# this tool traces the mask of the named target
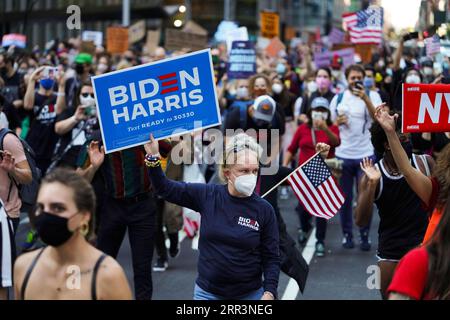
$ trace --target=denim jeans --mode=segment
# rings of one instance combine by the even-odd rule
[[[350,159],[338,158],[344,161],[343,164],[342,176],[340,180],[340,185],[345,197],[345,201],[340,211],[340,218],[342,230],[344,234],[348,234],[353,237],[353,210],[352,206],[353,200],[353,188],[356,181],[356,186],[358,185],[359,179],[362,175],[362,171],[360,165],[361,159]],[[367,226],[360,228],[360,234],[369,233],[371,221],[370,220]],[[375,161],[375,156],[371,156],[372,161]]]
[[[150,300],[152,296],[152,260],[154,248],[154,236],[156,220],[156,212],[154,200],[152,196],[147,199],[131,203],[109,197],[106,200],[102,212],[102,218],[100,223],[97,244],[98,249],[114,258],[116,258],[127,230],[131,249],[134,278],[135,296],[136,300]]]
[[[206,291],[201,288],[196,284],[195,283],[194,294],[194,300],[231,300],[211,293]],[[264,291],[262,287],[259,289],[254,291],[247,294],[246,295],[234,298],[232,299],[239,300],[260,300],[264,293]]]

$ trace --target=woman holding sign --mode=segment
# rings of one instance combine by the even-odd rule
[[[275,213],[271,205],[254,193],[261,154],[261,148],[254,139],[244,134],[238,134],[229,139],[220,168],[220,176],[228,183],[220,185],[177,182],[166,178],[161,168],[158,144],[151,135],[151,141],[144,146],[147,152],[146,159],[151,181],[156,193],[168,201],[201,213],[202,219],[200,231],[198,273],[194,293],[194,300],[222,300],[227,299],[250,300],[272,300],[276,297],[280,269],[279,236]]]

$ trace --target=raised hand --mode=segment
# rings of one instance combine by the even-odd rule
[[[330,149],[330,145],[329,145],[325,143],[317,143],[316,148],[316,152],[319,152],[322,157],[322,158],[326,159],[328,156]]]
[[[375,118],[386,132],[395,132],[396,128],[396,121],[398,117],[398,114],[390,115],[389,114],[385,109],[384,111],[384,104],[385,106],[384,102],[383,104],[377,107],[375,113]]]
[[[145,150],[147,154],[154,155],[154,156],[159,155],[159,145],[158,143],[154,138],[152,134],[150,136],[150,142],[144,145]]]
[[[88,153],[90,161],[90,162],[95,169],[97,169],[101,166],[104,161],[105,155],[104,151],[104,147],[99,148],[99,142],[97,141],[92,141],[89,145],[88,149]]]
[[[371,159],[365,158],[364,158],[362,162],[361,161],[360,166],[362,170],[365,174],[371,183],[372,182],[378,182],[381,178],[381,173],[377,167],[375,167]]]

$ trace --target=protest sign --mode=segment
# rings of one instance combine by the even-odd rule
[[[117,26],[119,27],[108,27],[107,30],[107,51],[110,53],[114,54],[118,53],[120,54],[128,50],[129,43],[128,38],[128,28]]]
[[[403,84],[402,93],[402,132],[406,133],[425,132],[450,132],[450,85],[440,84]]]
[[[103,74],[92,78],[96,101],[98,116],[106,154],[147,143],[151,132],[156,139],[161,139],[219,125],[221,124],[220,112],[217,100],[216,94],[210,49],[200,51],[135,67]]]
[[[82,41],[80,47],[80,52],[87,53],[88,53],[93,56],[95,55],[96,50],[96,46],[93,41]]]
[[[270,38],[279,37],[280,33],[279,32],[279,17],[278,13],[274,12],[261,11],[260,13],[261,27],[261,36],[266,38]]]
[[[297,31],[295,27],[290,26],[286,26],[284,32],[284,37],[285,41],[287,41],[291,40],[296,37],[296,35]]]
[[[141,40],[145,37],[146,31],[146,29],[145,20],[140,20],[128,28],[128,34],[129,32],[128,38],[129,44],[132,44]]]
[[[229,79],[245,79],[251,76],[256,73],[256,53],[255,48],[253,42],[247,41],[234,41],[230,53],[229,60],[227,66],[227,74]]]
[[[208,35],[208,31],[202,27],[198,24],[191,20],[184,25],[184,26],[182,30],[185,32],[202,35]]]
[[[175,29],[166,29],[165,38],[165,48],[170,51],[177,50],[187,49],[192,50],[198,50],[203,49],[207,47],[207,36],[193,33],[190,33]]]
[[[87,30],[82,32],[82,41],[93,41],[95,45],[95,46],[99,47],[102,46],[103,42],[103,32],[97,31],[91,31]]]
[[[314,53],[314,62],[317,68],[318,67],[329,67],[331,63],[333,56],[338,56],[342,58],[343,63],[342,67],[345,68],[350,65],[354,63],[354,58],[355,52],[354,48],[346,48],[344,49],[332,51],[318,52]]]
[[[158,47],[160,39],[160,35],[161,33],[159,29],[157,30],[149,30],[147,33],[146,45],[147,51],[149,54],[153,55],[156,48]]]
[[[282,51],[286,49],[285,45],[280,40],[278,37],[276,37],[272,39],[269,44],[266,48],[265,50],[267,55],[268,55],[272,57],[278,57],[278,54]]]
[[[249,40],[248,36],[248,32],[246,27],[241,27],[239,28],[227,31],[226,36],[227,50],[229,53],[232,48],[232,43],[235,41],[247,41]]]
[[[4,34],[2,38],[2,46],[4,47],[13,46],[21,48],[25,48],[26,46],[26,36],[22,34]]]

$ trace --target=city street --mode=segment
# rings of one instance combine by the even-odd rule
[[[294,281],[283,273],[280,274],[278,290],[279,298],[286,300],[336,299],[349,300],[359,299],[368,300],[376,300],[381,299],[378,290],[369,290],[366,285],[367,278],[371,275],[366,272],[369,265],[376,265],[376,246],[378,222],[378,216],[375,212],[371,230],[372,249],[369,253],[360,251],[358,246],[351,250],[344,249],[341,244],[342,236],[338,215],[329,221],[326,240],[326,257],[318,258],[313,255],[315,240],[311,235],[307,245],[303,251],[303,255],[309,264],[310,270],[304,294],[300,293]],[[169,268],[164,272],[152,272],[154,289],[153,299],[160,300],[192,300],[198,258],[197,241],[185,238],[181,243],[181,254],[175,259],[169,260]],[[279,200],[280,209],[287,225],[289,234],[296,240],[297,237],[298,218],[294,209],[297,204],[295,196],[291,193],[288,200]],[[118,259],[125,271],[131,285],[133,284],[132,277],[131,253],[129,248],[128,239],[123,243]],[[358,233],[355,226],[355,238]]]

